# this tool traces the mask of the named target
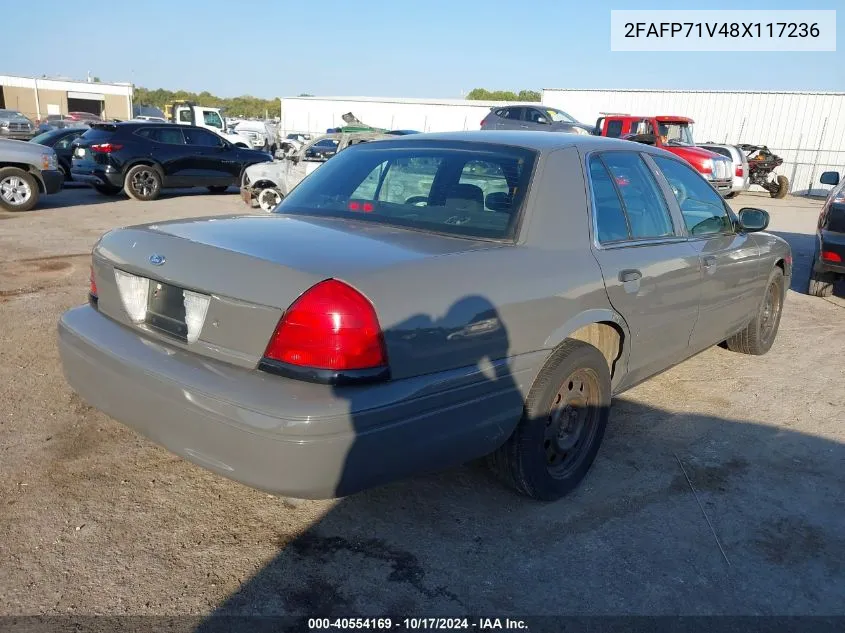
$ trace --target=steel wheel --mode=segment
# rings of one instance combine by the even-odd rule
[[[32,187],[22,178],[15,175],[11,175],[0,180],[0,197],[11,206],[17,207],[22,206],[28,202],[32,197]]]
[[[131,187],[136,193],[143,197],[148,197],[158,188],[158,182],[156,177],[151,170],[139,170],[133,174],[131,181]]]
[[[761,343],[767,346],[770,342],[778,322],[778,318],[781,308],[781,295],[780,290],[777,284],[771,283],[767,289],[760,315],[760,333]]]
[[[547,469],[550,475],[557,479],[565,478],[579,466],[585,455],[584,447],[589,446],[598,428],[599,414],[599,390],[598,377],[591,369],[579,368],[570,374],[563,382],[552,400],[551,407],[546,420],[546,427],[544,435],[544,448]]]

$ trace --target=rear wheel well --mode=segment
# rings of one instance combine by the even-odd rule
[[[617,324],[607,322],[596,322],[581,327],[569,334],[568,339],[578,340],[590,344],[601,352],[608,364],[611,376],[614,376],[617,363],[622,354],[624,343],[624,334]]]
[[[136,166],[141,165],[145,165],[154,168],[159,174],[163,179],[163,172],[162,168],[158,164],[151,160],[141,159],[142,160],[137,160],[124,166],[123,171],[123,177],[125,178],[129,170]]]
[[[277,188],[277,185],[273,181],[266,179],[262,179],[250,184],[255,189],[273,188]]]
[[[784,274],[786,274],[785,263],[783,259],[780,259],[776,261],[775,265],[780,268]]]

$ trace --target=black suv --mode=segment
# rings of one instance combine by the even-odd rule
[[[195,126],[138,122],[96,123],[73,143],[72,176],[74,180],[91,184],[98,191],[106,195],[115,195],[122,189],[132,198],[144,201],[156,199],[163,188],[204,186],[214,193],[224,192],[230,185],[238,185],[244,169],[253,164],[273,160],[269,153],[237,147],[213,132]]]
[[[841,179],[838,172],[824,172],[819,180],[823,184],[833,185],[820,214],[816,236],[815,254],[811,266],[808,290],[809,294],[823,297],[832,295],[834,285],[838,278],[845,278],[845,179]]]

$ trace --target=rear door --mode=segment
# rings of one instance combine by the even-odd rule
[[[690,246],[694,248],[701,262],[702,274],[700,310],[691,341],[694,351],[717,344],[746,325],[755,312],[763,295],[768,273],[759,257],[759,251],[753,236],[736,231],[733,213],[718,193],[695,170],[679,160],[663,156],[650,156],[674,196],[673,203],[679,207]]]
[[[498,123],[498,129],[512,130],[519,129],[524,129],[524,122],[523,120],[525,108],[517,106],[503,108],[501,111],[500,120]]]
[[[168,187],[177,186],[185,186],[189,180],[192,167],[190,158],[186,150],[182,127],[174,125],[143,127],[135,132],[136,135],[146,140],[150,156],[161,166],[164,176],[163,185]]]
[[[606,151],[588,156],[588,173],[591,184],[593,217],[593,251],[601,269],[610,302],[626,321],[632,334],[628,371],[623,386],[631,385],[665,369],[689,355],[689,340],[698,313],[700,276],[698,255],[682,234],[679,218],[671,210],[651,168],[637,151]]]

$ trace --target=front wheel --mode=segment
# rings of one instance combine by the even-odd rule
[[[15,167],[0,168],[0,207],[8,211],[28,211],[35,207],[39,199],[39,190],[37,181],[30,173]]]
[[[754,316],[746,328],[728,339],[726,343],[729,350],[752,355],[762,355],[768,352],[775,339],[781,318],[784,295],[784,277],[783,272],[777,265],[770,274],[763,299]]]
[[[510,438],[487,459],[491,469],[520,493],[539,500],[550,501],[557,500],[575,489],[588,472],[599,450],[607,425],[611,400],[611,377],[606,359],[595,347],[581,341],[567,340],[551,356],[532,387],[525,404],[523,416]]]
[[[260,208],[266,212],[270,212],[274,210],[282,200],[282,196],[280,192],[273,188],[264,188],[257,195],[257,201]]]
[[[131,198],[141,201],[151,201],[156,199],[160,195],[161,189],[161,178],[158,173],[153,167],[146,165],[137,165],[128,170],[125,178],[124,189]]]

